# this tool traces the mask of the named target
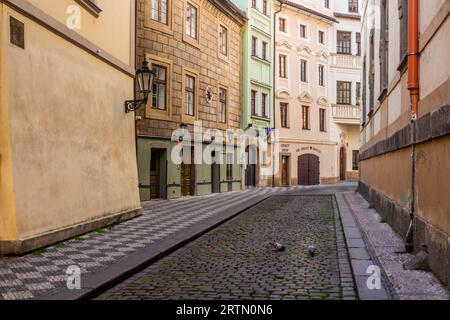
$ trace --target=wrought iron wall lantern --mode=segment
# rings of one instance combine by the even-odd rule
[[[125,113],[133,112],[147,104],[149,94],[152,93],[153,83],[155,75],[153,71],[149,69],[148,65],[148,61],[144,60],[141,69],[137,70],[136,74],[136,78],[138,83],[140,92],[144,97],[143,99],[133,100],[129,100],[125,101]]]

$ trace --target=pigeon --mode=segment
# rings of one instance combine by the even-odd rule
[[[285,247],[281,244],[277,242],[274,241],[269,243],[273,248],[276,251],[284,251],[285,249]]]
[[[314,245],[309,245],[308,247],[308,251],[310,256],[313,257],[315,256],[316,248]]]

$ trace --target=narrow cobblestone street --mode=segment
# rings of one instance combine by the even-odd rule
[[[340,269],[348,268],[348,260],[344,243],[340,241],[343,237],[339,217],[336,213],[332,196],[308,196],[282,195],[271,197],[222,226],[158,262],[139,274],[101,296],[100,299],[335,299],[352,299],[356,297],[350,271],[341,274]],[[269,242],[276,241],[284,245],[286,249],[280,252],[272,249]],[[308,245],[316,246],[317,254],[312,258],[308,253]]]

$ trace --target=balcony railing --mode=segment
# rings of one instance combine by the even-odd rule
[[[331,54],[331,62],[332,66],[336,67],[351,68],[361,68],[361,57],[357,55],[343,54]]]
[[[354,124],[360,124],[361,110],[360,106],[356,105],[333,105],[332,107],[332,111],[333,117],[335,122],[339,123]]]

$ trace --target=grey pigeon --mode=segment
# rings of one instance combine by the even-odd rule
[[[281,244],[277,242],[274,241],[269,243],[273,248],[276,251],[284,251],[285,249],[285,247]]]
[[[309,245],[308,248],[309,255],[312,257],[314,257],[316,252],[316,247],[313,245]]]

